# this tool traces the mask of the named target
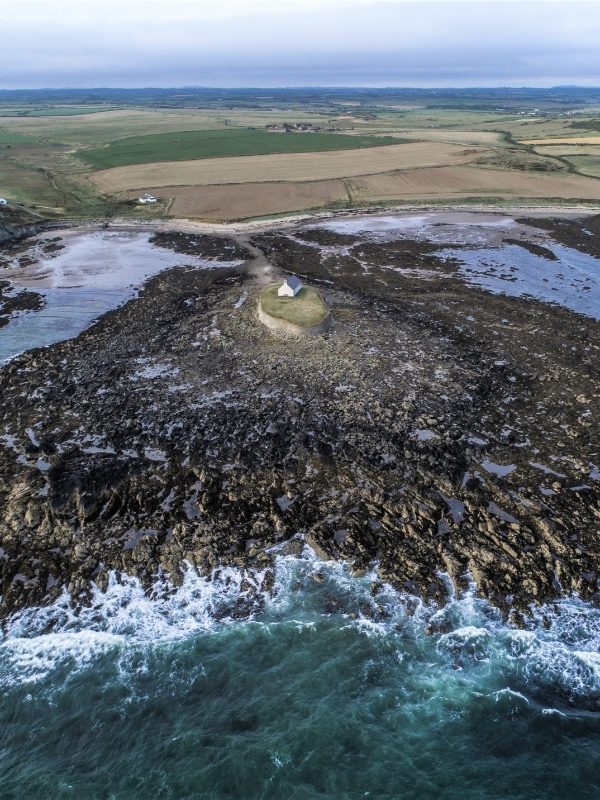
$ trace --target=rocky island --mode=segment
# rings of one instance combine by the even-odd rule
[[[332,322],[332,318],[326,304],[316,290],[309,286],[300,286],[298,293],[292,297],[281,296],[281,283],[276,283],[264,289],[260,294],[258,306],[258,313],[260,321],[270,329],[297,336],[317,335],[328,330]]]
[[[300,552],[306,542],[323,558],[349,561],[358,575],[375,563],[380,579],[371,587],[375,599],[384,581],[423,598],[444,602],[450,581],[459,588],[472,578],[479,592],[516,621],[533,605],[574,591],[587,598],[597,597],[600,572],[599,435],[596,411],[599,402],[597,282],[565,273],[564,248],[595,264],[600,254],[600,217],[522,218],[497,215],[433,214],[416,222],[412,217],[315,220],[218,235],[157,229],[153,247],[209,260],[210,268],[181,265],[150,277],[137,296],[105,315],[75,338],[23,353],[3,365],[0,429],[0,588],[2,615],[26,605],[48,603],[66,589],[83,604],[92,586],[106,587],[111,570],[136,575],[149,589],[160,573],[176,586],[190,565],[206,576],[227,565],[254,570],[268,589],[274,554]],[[260,294],[281,268],[291,269],[321,291],[337,322],[326,337],[281,338],[258,323],[256,306],[244,299]],[[522,264],[543,271],[539,293],[568,278],[575,287],[574,308],[545,301],[520,284]],[[27,241],[8,247],[3,273],[9,281],[15,258],[28,253]]]

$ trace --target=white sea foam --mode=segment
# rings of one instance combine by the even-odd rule
[[[181,587],[174,589],[164,580],[158,580],[152,594],[146,593],[137,578],[111,576],[105,593],[95,587],[90,606],[77,608],[66,591],[50,606],[25,610],[16,614],[8,620],[0,649],[0,684],[37,682],[68,662],[73,668],[84,669],[98,656],[113,648],[118,654],[128,648],[158,645],[200,633],[209,633],[230,622],[240,602],[249,601],[260,587],[265,574],[261,572],[252,573],[231,569],[222,569],[210,579],[199,576],[194,569],[188,568]]]
[[[95,589],[90,607],[76,609],[66,591],[52,606],[22,611],[8,620],[0,647],[0,686],[39,682],[57,669],[88,670],[96,659],[114,650],[115,660],[127,669],[132,652],[146,653],[182,639],[209,635],[257,623],[275,634],[282,626],[317,631],[339,616],[339,627],[396,649],[400,663],[411,663],[424,682],[439,683],[440,676],[447,675],[435,692],[469,693],[475,691],[484,694],[504,688],[535,701],[536,707],[548,709],[595,709],[600,699],[600,609],[572,597],[535,611],[528,628],[522,631],[506,624],[497,610],[478,597],[472,585],[468,591],[451,596],[442,609],[377,582],[374,589],[375,571],[356,579],[346,564],[321,560],[306,546],[301,557],[277,556],[273,590],[264,591],[265,572],[221,569],[210,579],[199,576],[190,566],[180,587],[174,590],[165,579],[159,579],[149,595],[136,579],[111,576],[106,592]]]
[[[59,632],[28,638],[9,638],[0,644],[2,663],[0,670],[0,688],[18,683],[35,683],[45,678],[59,665],[71,662],[80,670],[89,666],[97,656],[119,645],[121,638],[109,633],[88,630],[83,630],[76,632]]]

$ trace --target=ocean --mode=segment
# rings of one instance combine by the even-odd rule
[[[375,574],[353,578],[344,564],[320,561],[308,547],[302,558],[278,557],[274,590],[267,595],[256,590],[262,575],[225,569],[206,580],[190,568],[180,589],[159,580],[150,598],[133,578],[113,575],[107,593],[96,592],[91,606],[77,610],[66,593],[50,607],[26,610],[7,621],[0,649],[0,797],[52,800],[60,798],[131,800],[200,798],[208,800],[393,798],[397,800],[562,800],[600,797],[600,609],[571,597],[536,611],[523,631],[505,623],[497,610],[471,592],[449,594],[446,606],[438,609],[377,582]]]

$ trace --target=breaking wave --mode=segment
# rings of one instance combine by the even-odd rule
[[[516,629],[504,623],[498,611],[476,595],[474,589],[451,597],[442,609],[378,583],[374,573],[361,579],[353,577],[344,563],[322,562],[307,546],[301,559],[290,556],[277,558],[273,588],[265,589],[265,572],[220,569],[208,580],[189,567],[179,588],[173,588],[166,579],[158,579],[151,593],[145,592],[137,578],[112,574],[106,592],[95,588],[90,606],[77,607],[66,592],[51,606],[24,610],[8,620],[1,646],[0,686],[41,681],[66,662],[73,671],[91,669],[95,658],[111,651],[117,659],[126,657],[130,651],[167,646],[183,638],[220,634],[227,627],[261,626],[270,629],[283,625],[316,627],[325,621],[367,637],[385,637],[403,661],[434,660],[435,668],[446,672],[452,685],[457,678],[483,690],[490,682],[494,691],[514,691],[521,697],[562,710],[600,710],[600,609],[572,597],[534,611],[527,629]]]
[[[274,573],[222,569],[206,580],[189,567],[178,589],[159,578],[150,594],[134,578],[112,575],[106,592],[95,591],[90,605],[78,609],[66,592],[50,607],[24,610],[8,620],[0,646],[0,728],[3,732],[0,777],[6,797],[139,799],[196,797],[277,800],[282,797],[353,799],[371,796],[421,800],[530,800],[598,797],[600,726],[600,609],[573,598],[537,610],[525,630],[511,627],[473,590],[451,596],[441,609],[379,583],[374,574],[355,579],[345,564],[320,561],[308,547],[301,558],[278,556]]]

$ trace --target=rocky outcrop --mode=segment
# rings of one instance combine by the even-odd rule
[[[9,281],[0,280],[0,329],[8,323],[12,316],[19,312],[30,310],[38,310],[44,306],[45,302],[43,297],[39,293],[28,291],[12,292]]]
[[[178,583],[188,562],[207,575],[222,565],[255,566],[268,582],[275,548],[293,552],[306,540],[322,557],[348,559],[357,574],[375,562],[383,579],[406,591],[440,601],[447,595],[447,575],[460,587],[470,573],[479,591],[507,613],[574,591],[586,597],[597,596],[600,571],[598,429],[593,413],[600,400],[596,363],[600,334],[598,322],[535,301],[488,294],[458,281],[449,262],[437,262],[433,250],[424,255],[428,271],[439,270],[437,282],[407,277],[389,268],[394,252],[390,242],[362,246],[360,262],[350,254],[335,256],[278,234],[263,238],[262,246],[288,269],[324,282],[337,324],[331,336],[290,340],[273,336],[256,322],[255,308],[237,299],[259,288],[245,268],[167,271],[149,282],[139,298],[109,314],[75,340],[20,356],[1,370],[3,400],[0,412],[0,612],[52,600],[65,586],[84,602],[90,583],[105,587],[109,570],[127,571],[150,586],[159,570]],[[408,261],[417,247],[403,240],[394,251]]]
[[[26,225],[0,224],[0,244],[20,240],[37,234],[45,229],[45,223],[34,223],[36,224]]]
[[[0,245],[20,240],[34,235],[45,229],[47,222],[40,216],[20,206],[8,206],[0,208]]]

